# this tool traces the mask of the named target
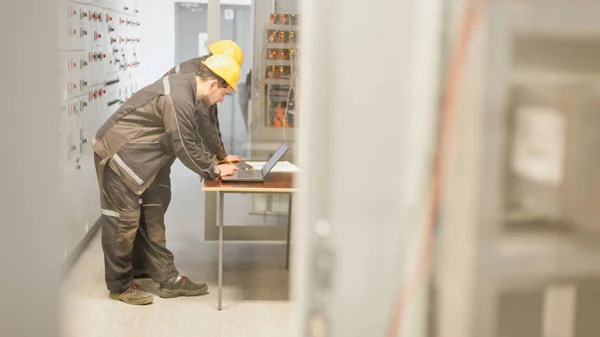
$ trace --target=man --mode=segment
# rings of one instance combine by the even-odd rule
[[[132,264],[134,278],[143,278],[152,277],[148,260],[148,242],[147,223],[164,223],[164,217],[171,200],[170,163],[160,171],[156,178],[156,183],[146,192],[149,203],[142,207],[138,233],[134,243]],[[227,162],[236,162],[241,161],[240,157],[227,154],[223,145],[218,119],[217,105],[213,104],[208,109],[209,122],[199,120],[197,132],[202,135],[202,139],[209,152],[216,156],[217,160]],[[167,72],[163,77],[173,74],[181,74],[198,73],[202,66],[202,62],[212,55],[230,55],[241,67],[244,59],[243,50],[232,40],[221,40],[209,45],[209,55],[191,59],[179,64]],[[163,231],[154,235],[165,237],[164,231]],[[150,225],[154,228],[161,228],[158,226]],[[199,113],[199,117],[207,114]]]
[[[234,41],[228,40],[221,40],[209,45],[210,53],[205,56],[194,58],[179,64],[173,68],[169,70],[165,76],[176,73],[180,74],[194,73],[198,72],[202,62],[212,55],[217,55],[222,54],[231,56],[241,67],[243,63],[244,57],[243,51]],[[216,157],[220,161],[229,161],[234,162],[241,161],[240,156],[230,155],[227,154],[223,145],[218,118],[218,113],[216,104],[210,107],[209,111],[211,119],[210,128],[207,132],[209,136],[207,142],[210,150]]]
[[[159,187],[155,179],[177,157],[189,168],[205,179],[213,179],[232,174],[238,168],[228,164],[215,164],[196,129],[197,123],[208,123],[208,107],[222,101],[231,91],[235,92],[240,73],[239,64],[228,55],[214,55],[204,60],[198,74],[176,74],[168,76],[139,91],[117,110],[99,130],[92,141],[101,196],[102,245],[105,263],[105,278],[110,297],[131,304],[148,304],[153,302],[152,295],[142,290],[133,281],[131,260],[134,242],[138,228],[142,208],[157,203],[156,207],[162,211],[161,199],[155,191]],[[146,262],[154,280],[159,283],[162,297],[191,296],[200,295],[207,292],[207,284],[198,284],[179,274],[174,265],[173,255],[166,247],[163,221],[146,222],[145,250]]]

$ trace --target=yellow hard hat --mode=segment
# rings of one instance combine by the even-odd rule
[[[202,61],[202,63],[215,74],[220,77],[230,86],[231,86],[234,92],[237,93],[237,83],[239,80],[241,71],[240,66],[231,56],[227,55],[217,55],[219,54],[208,57],[205,61]]]
[[[234,41],[228,40],[220,40],[216,42],[209,45],[210,52],[214,55],[218,55],[222,54],[231,56],[241,67],[244,59],[244,55],[242,49]]]

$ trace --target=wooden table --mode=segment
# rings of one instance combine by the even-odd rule
[[[218,310],[222,310],[222,290],[223,256],[223,245],[224,193],[274,193],[289,194],[288,225],[286,252],[286,268],[289,268],[289,248],[291,229],[292,199],[292,194],[298,190],[293,185],[293,173],[287,172],[270,172],[267,176],[264,182],[225,182],[221,180],[203,180],[203,191],[217,192],[218,200],[218,205],[217,214],[219,231],[218,260]]]

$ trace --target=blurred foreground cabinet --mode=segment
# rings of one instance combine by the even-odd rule
[[[436,310],[435,337],[487,337],[550,336],[583,337],[600,335],[589,316],[600,309],[600,304],[587,300],[599,290],[588,285],[597,282],[600,269],[600,174],[598,169],[600,145],[600,115],[598,111],[600,100],[600,23],[592,13],[600,11],[600,3],[583,1],[563,2],[536,2],[503,1],[487,2],[469,46],[469,55],[458,99],[456,127],[451,154],[448,158],[442,224],[441,242],[435,276]],[[467,15],[467,1],[456,1],[449,8],[450,24],[445,31],[449,42],[459,35],[460,25]]]
[[[521,214],[520,218],[536,219],[562,225],[565,230],[578,232],[584,235],[600,235],[600,208],[596,205],[600,197],[600,173],[597,168],[600,163],[600,158],[596,153],[600,148],[600,115],[597,111],[600,101],[600,83],[544,83],[537,85],[523,85],[515,86],[514,95],[514,108],[511,113],[509,128],[512,134],[512,145],[509,149],[510,172],[508,176],[510,182],[507,197],[508,214]]]

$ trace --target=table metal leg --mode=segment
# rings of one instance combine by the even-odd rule
[[[289,195],[288,217],[287,241],[286,248],[286,269],[289,269],[289,265],[290,245],[291,232],[292,212],[292,194]]]
[[[224,192],[218,192],[218,216],[219,236],[218,259],[218,310],[221,311],[222,309],[222,290],[223,268],[223,235],[224,201]]]

